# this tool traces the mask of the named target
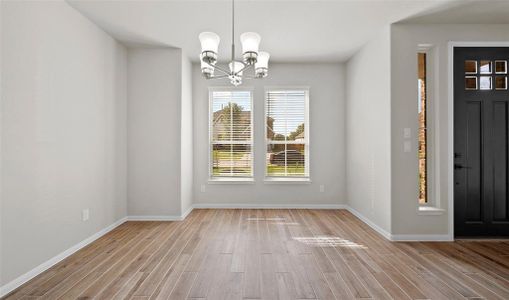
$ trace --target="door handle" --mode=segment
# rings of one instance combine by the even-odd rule
[[[458,164],[454,164],[454,169],[471,169],[471,167],[465,166]]]

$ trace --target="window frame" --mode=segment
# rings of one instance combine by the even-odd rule
[[[311,158],[310,117],[310,86],[266,86],[264,89],[264,111],[263,118],[264,140],[264,153],[265,155],[263,160],[264,170],[264,181],[267,183],[282,183],[286,182],[297,183],[311,183],[311,173],[310,162]],[[272,91],[287,91],[290,90],[305,91],[305,118],[304,122],[305,152],[307,154],[305,157],[305,169],[307,172],[307,176],[269,176],[267,170],[267,151],[269,143],[267,136],[267,129],[268,93]]]
[[[416,58],[418,53],[424,53],[426,56],[426,141],[427,189],[426,193],[427,203],[419,203],[419,196],[415,199],[417,206],[417,213],[421,215],[431,215],[443,213],[440,202],[440,187],[439,172],[440,170],[438,152],[439,137],[436,130],[439,117],[438,105],[435,104],[438,99],[439,85],[437,73],[439,62],[437,48],[431,44],[419,44],[416,53]],[[417,119],[417,125],[416,138],[418,145],[419,123]],[[418,111],[415,116],[418,118]],[[417,176],[418,174],[418,164],[417,166]],[[416,89],[416,94],[419,92]],[[417,186],[417,193],[419,187]]]
[[[255,172],[255,168],[254,127],[254,88],[242,86],[244,87],[208,87],[208,103],[209,107],[208,112],[208,179],[209,183],[248,183],[254,181]],[[251,132],[251,139],[250,143],[245,143],[251,145],[251,172],[250,176],[217,176],[213,175],[213,165],[212,161],[213,157],[212,155],[213,143],[212,117],[213,111],[213,96],[214,92],[249,92],[250,96],[250,104],[251,114],[250,118]]]

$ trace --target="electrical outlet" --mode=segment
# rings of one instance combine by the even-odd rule
[[[205,185],[201,185],[201,189],[200,189],[203,194],[206,190],[206,186]]]
[[[319,188],[319,189],[322,194],[325,190],[325,185],[320,185]]]
[[[82,221],[88,221],[90,216],[90,212],[89,209],[83,209],[82,212]]]

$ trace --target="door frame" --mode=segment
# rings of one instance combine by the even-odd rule
[[[448,232],[449,240],[454,241],[455,238],[454,233],[454,48],[459,47],[509,47],[509,42],[505,41],[450,41],[448,44],[448,97],[447,101],[448,115],[448,125],[447,123],[448,137],[447,165],[448,175],[448,218],[449,228]]]

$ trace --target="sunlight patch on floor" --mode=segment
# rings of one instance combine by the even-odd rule
[[[358,244],[352,241],[333,236],[315,236],[313,237],[294,237],[293,239],[310,246],[319,247],[340,247],[360,249],[368,249],[367,247],[361,244]]]

